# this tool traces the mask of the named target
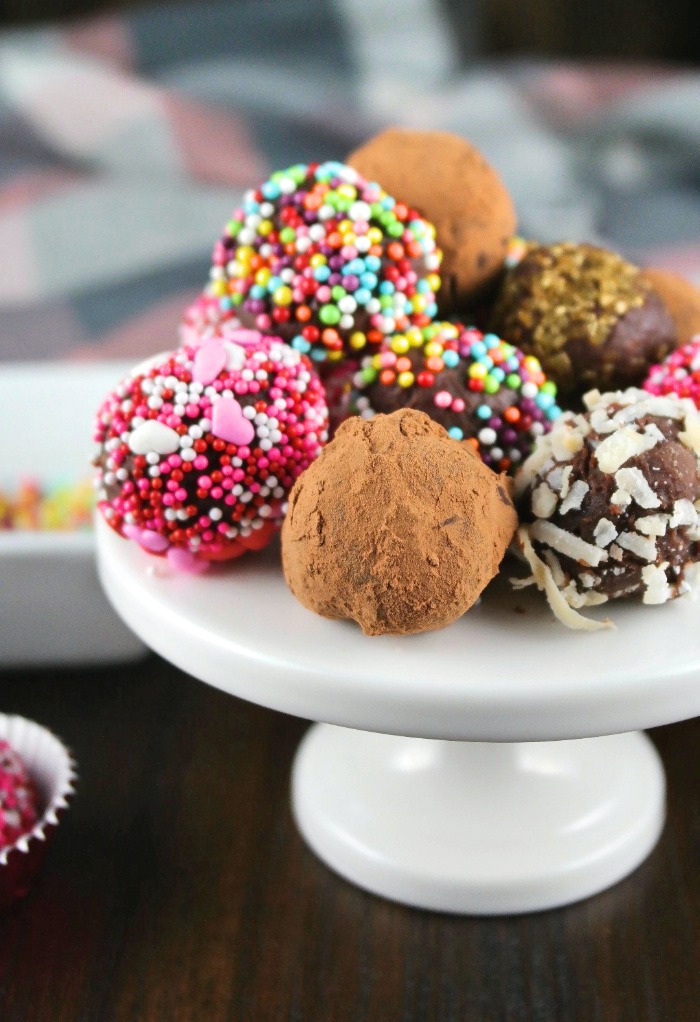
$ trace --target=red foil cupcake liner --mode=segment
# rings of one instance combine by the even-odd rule
[[[0,737],[9,743],[21,758],[36,788],[38,799],[38,819],[33,828],[14,842],[0,850],[0,911],[7,909],[28,892],[41,867],[60,819],[67,807],[77,777],[76,765],[69,752],[55,735],[37,723],[21,717],[0,714]]]

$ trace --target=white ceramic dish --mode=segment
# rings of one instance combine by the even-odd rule
[[[103,594],[96,575],[93,532],[0,530],[0,667],[118,662],[142,656],[146,648],[114,613]],[[0,460],[0,488],[13,493],[21,479],[28,477],[49,483],[65,480],[79,481],[89,476],[92,451],[92,420],[102,396],[131,368],[131,363],[113,362],[86,364],[56,363],[12,363],[0,365],[0,434],[3,438]]]

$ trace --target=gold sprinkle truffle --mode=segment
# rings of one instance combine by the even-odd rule
[[[610,251],[590,245],[562,242],[552,245],[534,245],[506,275],[492,313],[492,329],[527,353],[535,355],[563,394],[579,394],[592,387],[607,390],[640,383],[651,364],[662,359],[676,344],[675,328],[666,308],[637,267]]]

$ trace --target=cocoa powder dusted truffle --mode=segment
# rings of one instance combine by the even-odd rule
[[[581,394],[592,387],[605,390],[640,384],[649,366],[660,361],[676,344],[676,330],[666,307],[637,268],[614,253],[591,245],[563,242],[558,244],[533,246],[505,276],[491,316],[491,328],[506,340],[539,359],[545,372],[556,382],[562,396]]]
[[[444,132],[419,131],[393,127],[384,131],[350,154],[347,161],[366,178],[377,182],[399,200],[415,207],[435,226],[438,243],[443,251],[441,305],[443,312],[462,307],[494,279],[501,269],[517,222],[513,202],[499,175],[476,148],[459,136]]]
[[[354,417],[342,424],[332,442],[294,485],[282,532],[282,557],[285,576],[293,593],[304,606],[327,618],[356,620],[367,635],[415,633],[445,627],[468,610],[497,571],[518,521],[509,493],[509,480],[490,471],[467,444],[456,443],[437,422],[415,410],[402,410],[367,421]]]
[[[677,344],[682,345],[688,343],[695,334],[700,334],[700,289],[682,276],[663,269],[645,268],[641,273],[665,304],[675,325],[677,334]]]
[[[585,414],[564,413],[516,475],[516,489],[523,522],[518,532],[519,543],[532,570],[530,581],[544,589],[556,615],[571,627],[594,629],[609,624],[581,617],[576,610],[630,595],[647,604],[661,604],[690,590],[700,579],[700,415],[690,400],[673,397],[657,397],[631,387],[623,392],[591,392],[585,396]]]
[[[355,387],[350,402],[351,409],[366,419],[407,406],[425,412],[442,425],[454,439],[469,441],[487,465],[497,471],[511,471],[529,454],[536,439],[549,430],[561,411],[556,402],[556,386],[544,376],[537,358],[529,356],[492,334],[483,334],[477,329],[447,322],[440,322],[392,336],[379,354],[365,358],[354,380]]]

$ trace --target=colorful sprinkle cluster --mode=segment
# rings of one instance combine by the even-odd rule
[[[514,235],[509,240],[503,266],[507,269],[511,269],[519,264],[532,246],[532,243],[518,235]]]
[[[52,483],[33,478],[21,479],[17,487],[11,491],[0,491],[0,529],[68,531],[86,529],[91,526],[94,503],[92,485],[89,479],[84,480]]]
[[[180,343],[188,345],[198,345],[206,340],[219,336],[228,329],[240,327],[240,322],[231,309],[226,311],[222,309],[218,298],[205,291],[185,309],[179,328],[179,335]]]
[[[5,848],[30,831],[37,821],[37,795],[33,784],[21,759],[6,740],[0,738],[0,849]]]
[[[334,361],[379,346],[387,335],[429,323],[437,313],[435,294],[439,287],[440,250],[436,247],[434,227],[415,211],[385,193],[377,184],[366,182],[353,168],[337,162],[299,164],[275,173],[257,189],[248,191],[227,225],[223,238],[215,244],[209,289],[225,314],[236,313],[244,324],[265,332],[277,333],[316,362]]]
[[[209,560],[228,559],[268,544],[286,512],[286,498],[295,480],[319,453],[327,438],[328,414],[323,388],[308,359],[277,338],[238,328],[194,346],[185,346],[134,371],[103,403],[96,423],[98,505],[109,524],[120,534],[134,540],[151,553],[164,555],[180,570],[200,571]]]
[[[475,328],[446,322],[439,322],[393,335],[379,353],[366,357],[354,379],[355,390],[351,400],[352,410],[369,419],[379,412],[388,413],[399,407],[417,408],[441,423],[454,439],[469,440],[487,465],[500,471],[507,471],[516,466],[529,454],[537,437],[547,432],[561,412],[556,403],[556,386],[546,378],[537,359],[522,352],[493,334],[484,334]]]
[[[696,335],[686,344],[673,351],[662,363],[652,366],[643,385],[645,390],[656,396],[673,394],[679,397],[689,397],[700,409],[700,335]]]

